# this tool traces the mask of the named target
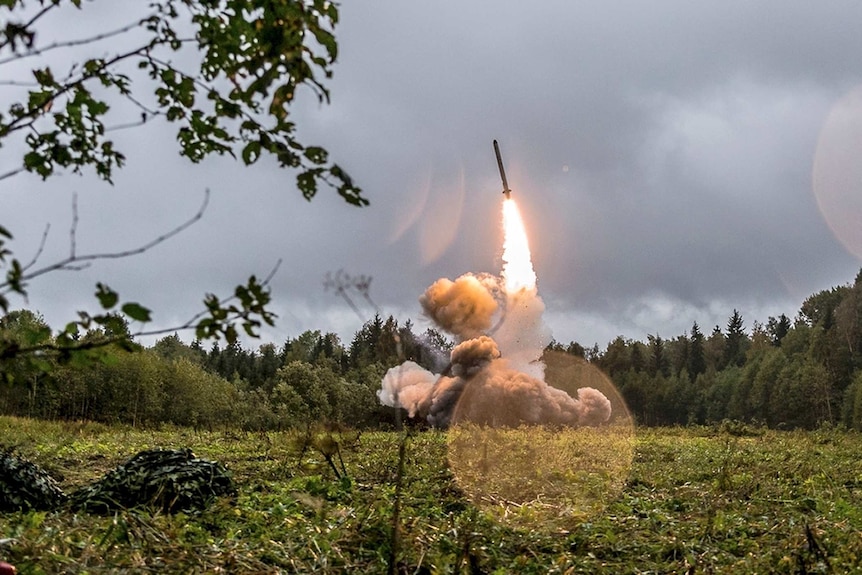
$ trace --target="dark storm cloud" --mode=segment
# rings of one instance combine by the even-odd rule
[[[181,317],[207,291],[223,292],[252,273],[264,276],[280,257],[284,262],[272,286],[282,317],[275,338],[312,328],[350,333],[362,323],[341,300],[322,290],[323,275],[340,268],[373,276],[372,295],[382,312],[403,318],[419,316],[416,297],[433,279],[471,272],[499,273],[499,186],[490,140],[500,139],[511,185],[524,212],[547,317],[557,339],[603,344],[614,336],[679,335],[697,321],[704,327],[725,321],[735,307],[750,321],[778,313],[793,315],[809,293],[852,280],[860,264],[831,236],[811,194],[811,168],[818,135],[831,106],[862,80],[862,4],[855,1],[816,3],[797,1],[695,3],[682,0],[655,2],[423,2],[406,4],[393,1],[343,3],[331,106],[321,106],[309,96],[295,110],[303,139],[323,145],[358,180],[374,203],[365,210],[350,209],[326,189],[309,205],[295,189],[293,176],[267,163],[248,169],[224,158],[193,166],[177,157],[169,129],[124,133],[130,163],[110,190],[90,179],[66,177],[46,184],[26,175],[0,184],[0,211],[26,253],[32,253],[46,219],[54,223],[51,248],[61,254],[70,220],[68,191],[79,190],[82,240],[119,245],[165,231],[195,211],[204,188],[212,189],[212,203],[203,221],[169,245],[142,257],[34,286],[30,303],[56,321],[65,321],[87,302],[95,281],[102,278],[169,317]]]
[[[378,84],[366,95],[390,104],[403,129],[395,145],[425,143],[432,155],[439,153],[439,141],[477,170],[494,171],[485,148],[491,135],[500,138],[514,162],[517,183],[528,188],[533,236],[541,287],[563,306],[587,313],[604,310],[609,320],[630,327],[630,308],[650,309],[648,300],[658,296],[691,314],[673,325],[637,326],[642,330],[681,333],[694,321],[723,324],[732,307],[749,308],[749,317],[765,321],[762,311],[794,313],[804,296],[852,277],[856,263],[837,245],[817,212],[810,190],[810,168],[820,124],[832,103],[859,80],[861,39],[853,24],[862,20],[862,7],[850,2],[823,7],[802,3],[734,3],[709,6],[684,2],[659,3],[495,4],[495,10],[436,5],[405,20],[396,9],[362,17],[374,49],[345,57],[363,61],[355,70],[368,75],[374,67],[398,81]],[[420,117],[430,119],[420,130],[414,128]],[[474,181],[497,185],[477,174]],[[426,34],[437,42],[419,42]]]

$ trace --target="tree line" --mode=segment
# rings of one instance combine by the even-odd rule
[[[827,423],[862,430],[862,273],[861,269],[853,283],[816,293],[806,298],[793,321],[784,314],[769,318],[766,324],[754,322],[750,330],[746,330],[742,314],[734,309],[723,329],[717,325],[707,335],[695,321],[688,333],[669,339],[650,334],[645,342],[618,337],[602,351],[597,346],[584,350],[571,345],[564,349],[580,354],[608,374],[619,389],[637,420],[646,425],[706,424],[727,419],[761,424],[779,428],[812,428]]]
[[[379,405],[376,392],[387,369],[409,359],[438,372],[445,366],[449,341],[432,328],[417,336],[410,321],[401,326],[392,316],[384,320],[379,314],[364,324],[347,346],[336,334],[314,330],[286,340],[280,347],[269,342],[252,351],[237,343],[214,342],[208,350],[197,339],[188,345],[176,334],[163,337],[150,347],[127,344],[128,339],[107,328],[95,328],[80,337],[79,344],[92,346],[88,355],[73,354],[15,355],[14,349],[50,344],[51,330],[40,315],[29,310],[15,310],[0,317],[0,413],[48,419],[81,419],[149,426],[167,424],[209,428],[227,426],[251,430],[280,429],[318,422],[336,423],[353,427],[383,427],[395,425],[397,415],[393,409]],[[110,324],[115,329],[124,324],[121,320]]]
[[[362,326],[347,345],[335,334],[311,329],[279,345],[266,343],[253,350],[236,343],[214,343],[207,349],[197,340],[188,345],[174,333],[147,347],[113,343],[95,348],[100,353],[84,357],[55,355],[19,357],[12,353],[0,358],[0,413],[43,418],[88,419],[137,425],[231,426],[249,430],[278,429],[325,421],[355,427],[383,427],[395,425],[396,411],[378,404],[376,394],[386,370],[409,359],[438,374],[445,369],[452,342],[433,328],[417,335],[410,320],[402,325],[394,318],[377,315]],[[551,342],[548,351],[563,352],[599,367],[613,380],[639,424],[645,425],[707,424],[727,419],[787,428],[812,428],[827,423],[862,430],[862,269],[853,283],[808,296],[793,320],[783,314],[747,329],[742,314],[734,309],[724,326],[715,326],[707,335],[695,321],[689,332],[667,340],[656,334],[641,342],[619,336],[603,348]],[[16,309],[0,318],[0,350],[50,343],[51,331],[37,312]],[[81,336],[81,343],[117,340],[116,334],[103,326]],[[111,329],[122,329],[122,322],[111,322]]]

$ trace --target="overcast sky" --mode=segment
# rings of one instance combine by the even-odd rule
[[[180,236],[138,257],[98,263],[87,271],[55,273],[31,284],[29,304],[57,328],[74,317],[75,309],[94,309],[93,287],[98,280],[154,310],[154,327],[177,325],[199,310],[204,292],[226,294],[252,274],[266,275],[280,258],[283,262],[271,285],[279,325],[264,332],[264,340],[279,343],[308,329],[338,332],[346,341],[376,310],[359,300],[362,318],[322,285],[327,271],[371,275],[371,296],[382,314],[427,327],[416,298],[436,279],[471,272],[500,273],[500,184],[491,140],[500,142],[511,187],[525,218],[547,321],[557,341],[604,346],[617,335],[644,341],[649,333],[671,338],[688,332],[695,320],[706,334],[738,308],[747,325],[784,313],[793,318],[807,295],[852,281],[862,265],[862,170],[862,4],[857,0],[818,2],[796,0],[707,2],[675,1],[379,1],[342,3],[330,106],[321,106],[308,94],[293,108],[303,142],[323,145],[363,188],[372,205],[352,208],[326,188],[309,204],[295,188],[295,175],[266,160],[248,169],[228,158],[212,158],[196,166],[179,156],[171,127],[156,124],[115,134],[129,161],[111,187],[91,177],[67,175],[44,182],[30,173],[0,182],[0,222],[14,233],[16,255],[24,261],[33,256],[46,223],[51,225],[43,263],[68,253],[73,191],[78,193],[78,253],[132,248],[173,228],[196,212],[207,187],[213,193],[204,219]],[[0,173],[14,167],[21,159],[10,146],[0,149]],[[104,1],[85,6],[94,27],[100,26]],[[59,40],[68,28],[58,20],[51,23]],[[3,111],[9,106],[9,88],[0,87]]]

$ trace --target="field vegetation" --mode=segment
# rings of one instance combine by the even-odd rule
[[[87,484],[140,450],[155,447],[191,447],[197,456],[226,463],[236,483],[237,496],[217,499],[203,511],[170,515],[144,508],[99,515],[66,510],[17,512],[0,515],[0,559],[15,564],[22,573],[195,573],[677,573],[847,573],[862,562],[862,434],[826,427],[811,431],[778,431],[736,423],[686,428],[640,428],[622,448],[623,468],[592,506],[574,511],[557,498],[542,499],[540,491],[524,489],[520,500],[507,499],[511,514],[493,512],[504,497],[489,480],[481,490],[469,476],[460,484],[449,455],[473,430],[441,431],[204,431],[168,426],[146,430],[122,425],[1,417],[2,443],[53,473],[66,491]],[[589,433],[578,443],[540,429],[506,430],[510,441],[534,449],[532,471],[497,470],[506,482],[523,472],[524,486],[540,478],[544,460],[553,462],[557,480],[564,475],[561,458],[569,464],[573,492],[597,472],[576,473],[601,458]],[[485,459],[485,466],[505,466],[498,459]],[[541,511],[540,521],[530,521],[531,510]]]

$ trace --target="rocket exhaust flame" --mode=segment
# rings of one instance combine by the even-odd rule
[[[623,488],[633,455],[633,430],[631,418],[613,384],[590,363],[566,354],[543,354],[552,337],[543,320],[544,304],[539,296],[525,226],[507,183],[497,142],[493,142],[505,194],[502,204],[504,237],[502,275],[466,273],[454,280],[440,278],[418,299],[426,316],[455,339],[447,368],[437,375],[410,360],[388,371],[377,394],[382,404],[407,410],[409,416],[422,418],[433,427],[448,428],[448,457],[453,474],[464,491],[486,511],[506,522],[521,521],[539,529],[579,520],[601,511],[610,494]],[[545,370],[561,383],[561,388],[550,386],[545,380]]]
[[[419,299],[423,311],[436,325],[454,336],[457,344],[450,354],[450,365],[442,375],[433,374],[414,363],[407,363],[386,373],[378,396],[383,404],[407,409],[411,416],[422,416],[434,427],[447,427],[461,419],[494,425],[547,424],[576,426],[601,424],[611,418],[611,402],[602,393],[590,387],[579,388],[573,396],[544,382],[544,365],[540,358],[552,337],[543,320],[544,305],[537,291],[537,278],[532,263],[526,231],[515,202],[508,196],[503,202],[504,247],[502,277],[485,274],[465,274],[453,281],[443,278],[431,285]],[[509,191],[496,140],[495,148],[505,191]]]
[[[503,268],[502,274],[504,279],[507,293],[513,294],[522,289],[535,290],[537,278],[531,262],[531,255],[525,228],[520,213],[514,200],[507,198],[503,203],[503,225],[504,229]]]

